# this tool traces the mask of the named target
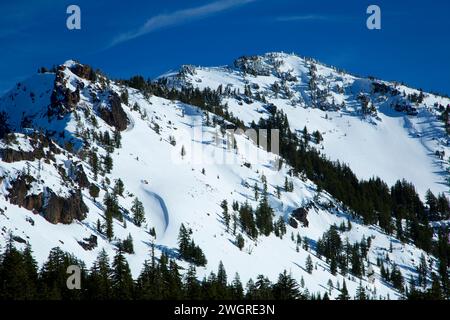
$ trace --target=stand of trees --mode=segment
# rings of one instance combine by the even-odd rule
[[[133,299],[142,300],[187,299],[221,300],[226,299],[240,300],[273,299],[283,300],[298,299],[321,299],[320,294],[310,295],[301,291],[295,279],[285,271],[279,275],[277,282],[273,283],[262,275],[258,276],[256,281],[250,280],[244,288],[237,273],[230,282],[224,267],[220,262],[217,273],[212,272],[201,280],[198,279],[195,266],[191,265],[185,273],[181,275],[182,268],[173,260],[163,253],[159,259],[156,258],[152,247],[150,259],[145,262],[141,272],[137,279],[133,279],[123,251],[119,248],[112,259],[112,264],[105,250],[101,251],[91,268],[87,269],[83,262],[58,248],[52,249],[46,262],[39,269],[33,255],[30,245],[23,250],[15,249],[12,238],[0,256],[0,300],[128,300]],[[68,274],[66,269],[72,265],[80,266],[81,289],[69,289],[67,285]]]

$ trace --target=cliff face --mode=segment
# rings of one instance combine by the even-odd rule
[[[37,214],[41,214],[46,220],[54,224],[60,223],[69,224],[76,220],[82,221],[86,216],[88,209],[84,202],[80,191],[78,190],[71,192],[70,196],[66,198],[57,195],[47,187],[42,193],[29,195],[28,194],[31,184],[35,180],[32,176],[22,175],[12,181],[9,191],[9,199],[11,203],[32,211]]]
[[[49,117],[54,116],[58,118],[62,118],[68,113],[72,112],[76,107],[80,100],[80,91],[83,87],[82,82],[79,82],[75,91],[70,90],[67,86],[67,82],[64,71],[66,70],[66,66],[59,66],[56,73],[55,81],[54,86],[51,97],[51,102],[48,108],[47,114]]]
[[[121,100],[119,96],[116,92],[112,92],[109,98],[109,108],[100,108],[100,117],[109,125],[116,128],[117,130],[122,131],[126,129],[129,121],[126,114],[121,105]]]

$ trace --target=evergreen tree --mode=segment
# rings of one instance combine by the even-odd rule
[[[113,167],[113,160],[109,152],[108,152],[104,158],[103,160],[104,168],[104,169],[106,173],[111,173],[111,171]]]
[[[425,256],[422,252],[420,259],[419,265],[417,270],[418,276],[418,284],[424,288],[425,289],[427,285],[427,280],[428,268]]]
[[[133,281],[129,267],[121,249],[119,248],[116,253],[113,260],[112,269],[112,274],[111,279],[112,283],[113,297],[119,300],[128,300],[132,299],[133,295]]]
[[[229,213],[228,212],[228,204],[227,200],[223,200],[221,204],[221,207],[223,211],[222,213],[224,222],[227,229],[227,233],[229,230],[230,224],[230,220],[231,218]]]
[[[345,279],[344,279],[342,288],[340,293],[338,297],[336,298],[339,300],[350,300],[350,295],[349,297],[348,291],[346,285]]]
[[[136,197],[135,198],[132,204],[131,211],[133,214],[133,221],[136,226],[141,227],[144,222],[145,224],[146,219],[145,218],[145,210],[143,205],[141,201]]]
[[[115,185],[113,189],[115,195],[122,196],[123,196],[124,189],[124,185],[122,180],[120,178],[115,181]]]
[[[231,298],[234,300],[243,300],[244,298],[244,292],[242,284],[238,273],[236,273],[234,278],[231,284],[230,290],[231,292]]]
[[[313,268],[313,263],[310,255],[308,255],[306,260],[305,267],[306,271],[310,274],[312,274]]]
[[[236,236],[236,240],[235,241],[238,248],[242,251],[243,247],[244,249],[245,241],[242,235],[240,233]]]
[[[273,222],[273,210],[270,206],[268,202],[267,192],[264,191],[261,199],[257,209],[255,212],[255,222],[257,227],[262,234],[268,237],[274,229]]]
[[[367,300],[367,296],[364,288],[361,281],[358,287],[356,292],[356,296],[355,299],[358,300]]]
[[[297,283],[286,270],[280,274],[277,283],[273,287],[273,295],[276,300],[293,300],[301,298],[301,295]]]
[[[111,279],[112,271],[110,265],[109,258],[105,250],[106,249],[102,249],[92,267],[90,273],[88,277],[87,285],[87,298],[90,300],[108,300],[113,298],[112,291],[112,284]]]
[[[92,198],[93,198],[94,202],[96,202],[96,198],[98,198],[100,190],[98,186],[96,184],[92,183],[91,182],[89,189],[89,193]]]

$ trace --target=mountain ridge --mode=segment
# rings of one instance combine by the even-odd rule
[[[180,225],[185,224],[192,228],[195,241],[203,250],[208,261],[206,267],[199,267],[199,276],[207,276],[222,260],[231,272],[239,272],[244,282],[262,272],[274,280],[283,269],[289,270],[298,279],[303,278],[309,291],[325,293],[329,279],[336,283],[346,279],[349,291],[354,294],[362,280],[375,298],[390,296],[399,298],[403,295],[383,279],[378,261],[388,255],[407,277],[418,274],[415,270],[423,253],[437,266],[437,259],[407,241],[400,242],[376,225],[367,225],[345,205],[288,164],[274,165],[279,156],[265,151],[244,135],[235,134],[238,149],[228,149],[228,138],[219,128],[229,120],[213,112],[214,102],[200,107],[158,96],[136,88],[132,81],[112,81],[86,66],[72,60],[56,68],[56,73],[45,72],[17,86],[0,99],[0,109],[8,115],[2,125],[6,140],[2,148],[2,204],[8,209],[0,215],[3,239],[7,239],[9,231],[33,244],[39,263],[43,262],[52,247],[60,246],[91,265],[102,247],[110,254],[131,234],[134,240],[134,253],[126,254],[133,276],[137,277],[154,242],[158,254],[165,253],[177,258],[185,271],[189,265],[179,254],[177,237]],[[403,111],[395,114],[394,95],[388,85],[375,88],[386,93],[387,100],[379,102],[371,80],[360,80],[348,75],[340,75],[316,64],[311,60],[298,60],[293,56],[268,54],[273,67],[280,57],[294,61],[280,64],[276,76],[264,61],[259,65],[259,59],[241,60],[237,65],[244,76],[219,68],[182,68],[181,74],[161,76],[152,90],[183,90],[184,86],[215,91],[228,111],[248,125],[275,118],[281,110],[289,121],[292,134],[308,140],[305,146],[329,152],[327,141],[333,138],[332,130],[338,130],[342,139],[346,122],[374,132],[392,118],[400,129],[393,134],[414,141],[397,120],[410,121],[413,129],[418,127],[415,116]],[[352,229],[342,229],[341,235],[353,243],[369,237],[372,242],[366,263],[375,276],[362,275],[358,277],[332,273],[328,258],[324,260],[316,243],[330,227],[351,221]],[[243,224],[244,210],[231,210],[238,221],[237,232],[244,238],[244,247],[240,250],[223,214],[222,200],[244,207],[246,202],[256,212],[262,205],[263,194],[273,211],[277,233],[253,237]],[[64,200],[48,201],[50,192],[63,197],[78,191],[87,209],[85,217],[75,214],[68,221],[57,217]],[[434,116],[427,108],[429,104],[450,102],[428,94],[418,106],[417,120]],[[132,210],[136,198],[143,203],[147,222],[141,226],[136,225]],[[407,145],[408,158],[417,150],[420,163],[433,156],[425,152],[415,142]],[[297,120],[310,113],[308,132],[317,131],[322,134],[322,141],[302,132],[304,122]],[[11,187],[16,184],[26,186],[16,197],[21,207],[11,203]],[[398,86],[407,93],[399,98],[401,102],[420,96],[420,92]],[[309,255],[316,266],[313,273],[306,272],[302,266]],[[96,246],[90,251],[79,243],[96,236]],[[117,204],[99,203],[96,198],[106,198],[113,193]],[[437,128],[436,138],[445,129],[435,119],[436,123],[419,129]],[[428,181],[428,177],[415,176],[404,170],[402,177]],[[292,217],[297,208],[305,208],[307,217]],[[298,231],[306,244],[301,248],[293,238]],[[196,163],[193,156],[200,149],[204,162]],[[32,182],[20,183],[19,176],[34,177]],[[203,136],[198,142],[193,130],[198,127]],[[286,235],[281,230],[278,221],[285,221]],[[108,240],[108,222],[115,234]],[[370,91],[369,101],[357,97]],[[332,289],[331,298],[337,298],[340,290]],[[246,269],[246,265],[258,265],[258,271]],[[218,162],[223,157],[231,158],[231,163]],[[334,118],[343,127],[331,127]],[[338,159],[346,153],[333,154],[329,155]],[[93,185],[99,189],[98,195],[91,191]],[[422,164],[428,173],[432,166]],[[360,130],[352,133],[360,139]],[[107,220],[112,207],[114,216]],[[317,75],[310,74],[315,65]],[[350,168],[356,163],[351,157]],[[326,84],[334,86],[328,91]]]

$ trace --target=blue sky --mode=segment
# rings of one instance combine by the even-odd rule
[[[3,92],[22,79],[36,72],[38,67],[59,64],[69,59],[75,59],[101,69],[112,78],[127,77],[140,73],[146,77],[155,77],[182,64],[211,65],[229,65],[236,57],[275,51],[294,52],[300,55],[313,57],[325,63],[337,66],[359,75],[372,75],[388,80],[399,80],[417,88],[450,94],[450,2],[445,0],[411,1],[401,0],[391,1],[377,0],[316,0],[312,1],[294,0],[217,0],[121,1],[47,0],[33,1],[18,0],[8,3],[0,1],[0,91]],[[366,28],[366,9],[371,4],[380,5],[382,12],[382,30],[372,32]],[[66,28],[66,7],[71,4],[79,4],[82,14],[82,30],[70,31]]]

